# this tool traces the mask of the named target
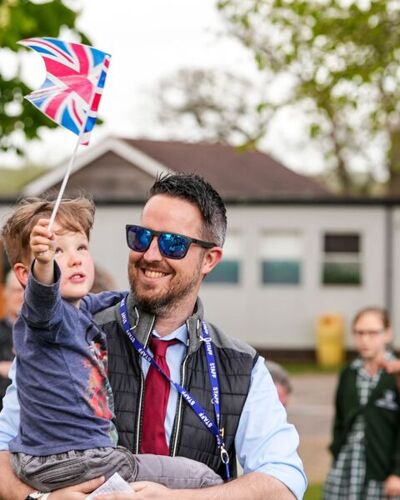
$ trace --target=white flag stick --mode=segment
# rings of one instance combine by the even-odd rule
[[[63,194],[69,178],[76,155],[81,139],[82,131],[79,136],[73,152],[69,162],[68,167],[58,194],[55,205],[52,212],[48,228],[49,231],[51,231],[53,224],[55,220],[58,209],[62,199]]]

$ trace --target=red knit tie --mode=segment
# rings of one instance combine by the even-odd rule
[[[170,382],[151,364],[146,377],[145,386],[142,439],[141,446],[141,453],[150,453],[160,455],[169,455],[169,448],[166,439],[164,423],[166,415],[168,401],[170,390]],[[166,375],[170,376],[170,372],[166,360],[166,351],[169,346],[178,342],[177,339],[166,341],[153,337],[150,341],[150,346],[154,356],[154,359]]]

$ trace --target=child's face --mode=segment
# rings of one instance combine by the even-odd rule
[[[358,319],[353,328],[353,340],[357,351],[363,360],[368,361],[378,361],[383,355],[387,345],[391,340],[392,333],[390,329],[385,329],[380,315],[374,312],[366,312]]]
[[[93,284],[94,278],[94,264],[89,249],[88,239],[83,232],[72,232],[64,229],[55,222],[53,231],[55,240],[54,245],[56,261],[60,268],[61,274],[60,292],[62,297],[72,303],[78,304],[80,299],[87,295]]]

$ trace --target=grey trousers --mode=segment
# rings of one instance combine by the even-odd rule
[[[193,489],[216,485],[223,482],[220,476],[203,463],[182,457],[172,457],[147,454],[134,455],[124,447],[113,448],[109,447],[67,452],[48,456],[33,456],[22,453],[12,453],[11,458],[13,468],[17,476],[23,481],[39,491],[47,492],[80,483],[101,476],[110,477],[114,472],[118,472],[126,481],[130,482],[146,480],[162,484],[172,489]]]

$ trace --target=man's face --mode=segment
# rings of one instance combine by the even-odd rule
[[[205,256],[208,251],[193,243],[184,258],[180,260],[169,259],[161,256],[156,236],[147,251],[142,253],[130,250],[128,269],[131,288],[141,308],[154,314],[161,315],[171,310],[179,304],[194,304],[201,284],[204,273],[208,271]],[[195,205],[181,199],[165,195],[155,195],[149,200],[144,208],[140,224],[145,227],[153,230],[177,233],[203,240],[202,229],[202,217],[200,211]]]

